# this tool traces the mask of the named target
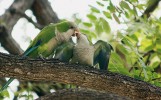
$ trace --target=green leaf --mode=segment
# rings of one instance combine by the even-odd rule
[[[116,22],[120,24],[120,20],[119,19],[116,15],[117,14],[113,13],[113,16]]]
[[[145,6],[145,4],[138,4],[137,7],[138,8],[141,10],[143,10]]]
[[[91,32],[89,30],[81,29],[80,28],[81,33],[85,33],[86,34]]]
[[[151,66],[151,67],[155,68],[159,66],[160,62],[158,61],[154,62]]]
[[[84,25],[88,27],[92,27],[92,24],[87,22],[83,22],[83,26]]]
[[[98,19],[94,16],[95,15],[89,14],[87,15],[87,16],[89,19],[94,21]]]
[[[120,4],[121,8],[124,8],[128,10],[132,10],[131,9],[128,4],[124,1],[121,1]]]
[[[103,7],[104,5],[104,4],[98,1],[95,2],[98,4],[98,5]]]
[[[97,21],[95,24],[95,30],[98,35],[99,35],[103,32],[103,28],[100,22],[101,21]]]
[[[109,24],[105,19],[101,18],[100,17],[100,21],[101,21],[103,26],[102,26],[104,31],[107,33],[110,33],[111,31],[110,25]]]
[[[125,56],[127,54],[128,56],[129,53],[123,45],[119,44],[118,43],[117,47],[119,51],[121,51]]]
[[[80,29],[81,33],[87,34],[89,37],[90,39],[92,35],[93,38],[95,38],[97,37],[96,34],[88,30],[82,29]]]
[[[8,91],[6,90],[5,90],[1,92],[0,96],[7,97],[9,98],[10,96]]]
[[[92,12],[99,13],[100,13],[100,10],[95,7],[94,7],[90,5],[88,6],[90,7]]]
[[[112,19],[111,14],[109,12],[103,11],[103,13],[107,18]]]
[[[130,14],[129,16],[128,12],[125,11],[125,16],[128,18],[130,18]]]
[[[161,53],[161,38],[158,38],[156,41],[156,51],[159,53]],[[160,58],[161,58],[161,57],[160,56]]]
[[[110,60],[109,67],[108,71],[109,70],[113,72],[121,73],[126,75],[130,75],[130,72],[129,74],[128,69],[125,69],[122,59],[117,53],[112,52],[111,55]]]
[[[134,8],[133,6],[133,10],[134,14],[138,16],[138,14],[135,6]]]
[[[135,34],[131,34],[133,35],[129,36],[131,39],[137,42],[139,41],[137,36]]]
[[[114,13],[116,9],[114,5],[113,5],[111,1],[110,2],[110,3],[108,7],[106,8],[112,13]]]

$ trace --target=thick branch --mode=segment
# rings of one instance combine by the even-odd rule
[[[3,22],[4,25],[2,25],[2,23],[0,23],[2,27],[3,26],[5,25],[5,31],[1,31],[0,37],[0,41],[2,45],[9,53],[16,54],[21,54],[23,52],[18,43],[12,38],[11,33],[14,26],[21,17],[20,15],[15,13],[16,10],[20,10],[21,12],[25,13],[26,10],[30,8],[34,0],[27,0],[27,3],[26,0],[15,0],[13,3],[5,13],[1,16],[0,17],[1,22]],[[3,32],[3,36],[2,34]]]
[[[8,32],[8,31],[4,25],[0,25],[0,40],[1,46],[2,46],[11,54],[19,54],[23,52],[20,48],[20,47],[17,43]]]
[[[100,71],[91,67],[78,65],[73,65],[65,63],[60,62],[57,60],[52,59],[48,60],[35,59],[25,58],[21,58],[18,56],[13,56],[5,54],[0,54],[0,76],[3,77],[12,77],[25,80],[42,81],[51,81],[63,83],[68,84],[74,84],[82,87],[89,88],[101,91],[110,92],[123,96],[125,96],[129,97],[133,99],[139,99],[137,98],[144,99],[154,99],[156,100],[161,98],[161,88],[154,86],[151,85],[142,81],[137,80],[126,76],[115,73],[108,72],[104,71]]]
[[[56,14],[53,10],[48,0],[35,0],[35,1],[32,6],[31,10],[32,10],[39,24],[44,25],[44,26],[49,24],[50,23],[55,23],[59,22],[59,19]]]
[[[54,100],[130,100],[130,99],[126,97],[122,97],[118,95],[110,93],[105,93],[96,91],[83,89],[78,89],[79,88],[75,89],[67,89],[58,91],[54,93],[49,94],[39,98],[36,100],[52,100],[54,97]]]
[[[20,12],[21,11],[16,11],[16,13],[21,15],[21,16],[25,18],[37,28],[39,29],[43,29],[41,28],[45,27],[33,21],[32,18],[31,18],[24,13]]]
[[[161,0],[149,0],[149,4],[141,17],[147,16],[145,17],[149,18],[151,13],[156,9],[160,1]]]
[[[28,0],[26,3],[26,0],[15,0],[13,3],[4,14],[4,15],[1,16],[1,20],[7,25],[8,32],[11,33],[14,26],[21,17],[21,15],[17,14],[16,13],[17,10],[23,12],[24,14],[26,10],[30,8],[33,3],[34,0]]]

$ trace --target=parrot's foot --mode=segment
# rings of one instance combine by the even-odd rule
[[[23,56],[18,59],[20,60],[24,60],[28,57],[25,56]]]
[[[43,60],[44,62],[45,60],[45,56],[44,58],[42,54],[39,54],[39,58]]]

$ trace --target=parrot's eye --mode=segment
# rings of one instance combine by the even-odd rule
[[[70,26],[70,29],[74,29],[74,27],[72,26]]]

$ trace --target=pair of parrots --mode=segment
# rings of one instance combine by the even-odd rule
[[[68,21],[64,21],[56,24],[51,24],[42,29],[41,31],[35,38],[31,43],[27,49],[23,54],[22,56],[27,56],[32,58],[36,58],[41,56],[44,57],[48,57],[55,54],[55,58],[60,60],[61,61],[65,62],[78,63],[83,65],[87,65],[92,66],[97,64],[98,63],[101,70],[107,70],[109,60],[111,51],[112,49],[111,45],[105,42],[100,40],[95,43],[94,45],[90,44],[90,43],[86,35],[80,33],[78,28],[77,25],[72,22]],[[11,78],[10,78],[5,85],[1,88],[0,92],[1,92],[6,88],[7,88],[10,83],[15,79]],[[76,44],[72,41],[71,36],[76,36],[77,38],[77,44],[75,45]]]

